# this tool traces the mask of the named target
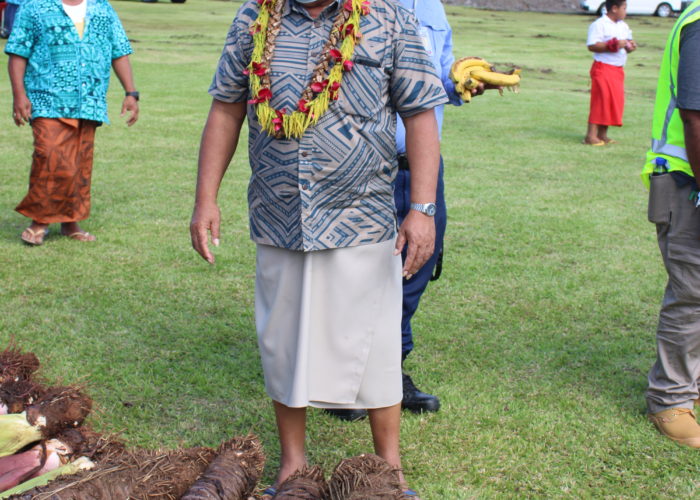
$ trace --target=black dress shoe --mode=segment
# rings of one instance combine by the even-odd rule
[[[360,420],[366,418],[368,414],[366,409],[324,409],[324,413],[325,412],[341,420],[352,422]]]
[[[423,392],[418,389],[413,382],[410,376],[404,373],[403,376],[403,394],[402,407],[415,413],[428,412],[437,412],[440,407],[440,403],[438,397]]]

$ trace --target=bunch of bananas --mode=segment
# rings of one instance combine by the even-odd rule
[[[455,84],[456,90],[464,102],[470,102],[472,97],[471,90],[475,89],[480,83],[488,84],[499,87],[499,91],[502,96],[502,88],[507,88],[510,90],[517,92],[520,81],[521,68],[515,68],[508,73],[504,73],[495,71],[491,64],[481,58],[475,57],[465,57],[454,62],[451,68],[450,77]]]

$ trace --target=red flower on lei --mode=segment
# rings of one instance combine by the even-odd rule
[[[341,86],[340,82],[335,82],[330,86],[329,95],[330,99],[333,100],[337,100],[339,95],[339,90]]]
[[[319,93],[323,92],[328,85],[330,80],[326,79],[321,82],[314,82],[310,85],[310,89],[315,93]]]
[[[268,101],[272,98],[272,93],[270,89],[266,87],[262,87],[258,92],[256,97],[248,101],[249,104],[256,104]]]
[[[274,128],[275,132],[277,132],[283,129],[283,117],[286,113],[286,109],[284,108],[281,110],[275,110],[276,116],[272,121]]]
[[[343,58],[342,54],[338,49],[334,48],[329,51],[330,56],[336,61],[334,62],[340,62],[344,59]]]
[[[258,76],[262,76],[267,73],[268,70],[264,64],[253,61],[252,64],[253,73]],[[247,68],[243,70],[244,75],[249,75],[251,71]]]

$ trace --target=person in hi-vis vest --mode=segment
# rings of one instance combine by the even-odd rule
[[[642,175],[644,182],[650,186],[648,219],[656,224],[659,246],[669,278],[663,299],[657,330],[657,359],[648,376],[647,402],[650,419],[662,434],[679,443],[700,449],[700,429],[693,409],[699,400],[698,383],[700,376],[700,197],[700,62],[700,0],[695,0],[679,17],[668,38],[660,70],[652,131],[652,143]]]

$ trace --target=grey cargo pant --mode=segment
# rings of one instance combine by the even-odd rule
[[[692,188],[691,184],[679,189],[671,174],[651,176],[651,185],[648,209],[648,220],[656,224],[659,247],[669,277],[662,303],[657,330],[657,359],[648,376],[647,404],[650,413],[655,413],[674,407],[693,408],[694,400],[698,398],[698,380],[700,376],[700,212],[689,199]]]

